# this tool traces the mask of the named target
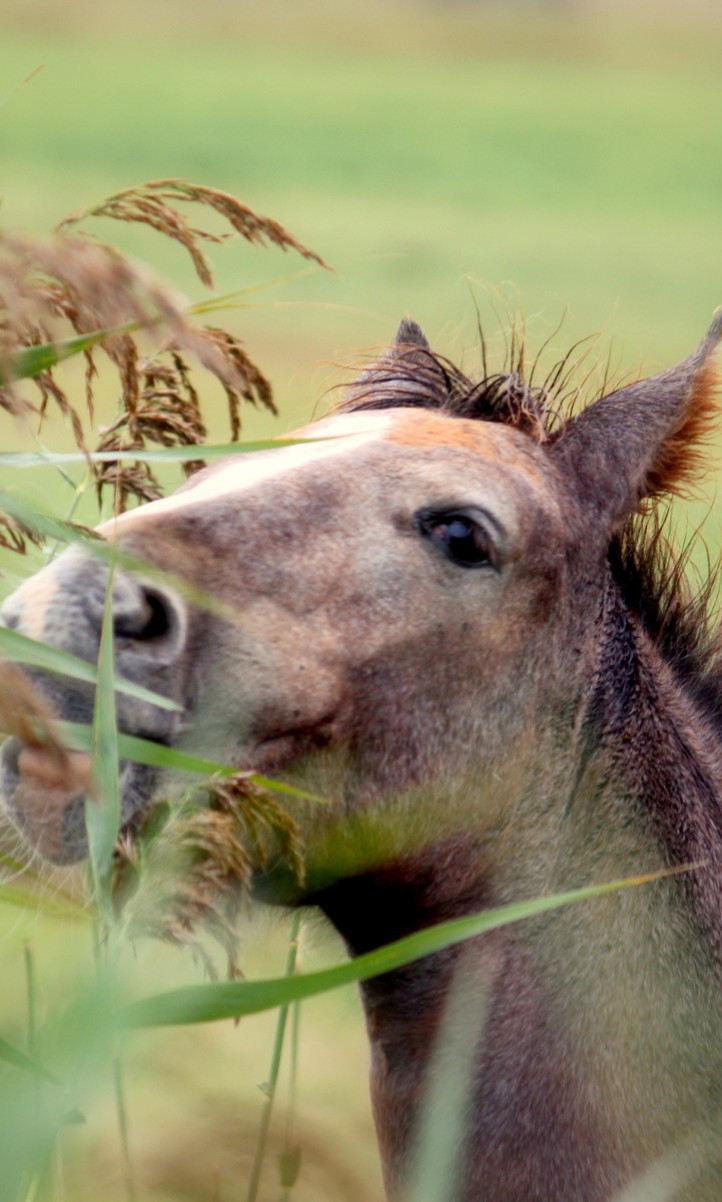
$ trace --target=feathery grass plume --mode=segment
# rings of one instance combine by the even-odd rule
[[[106,217],[125,222],[138,222],[147,225],[182,245],[188,251],[199,278],[207,287],[214,287],[210,265],[202,250],[202,242],[219,244],[231,236],[228,232],[217,233],[190,225],[184,213],[175,206],[179,203],[192,203],[209,207],[225,219],[234,231],[253,244],[263,246],[271,243],[285,250],[290,249],[323,267],[328,266],[319,255],[300,242],[278,222],[257,213],[228,193],[205,186],[174,179],[163,179],[132,187],[115,194],[96,206],[71,214],[58,225],[57,231],[64,230],[90,217]]]
[[[40,392],[39,413],[43,414],[51,397],[70,421],[78,447],[84,446],[81,418],[52,372],[62,355],[62,344],[54,356],[53,349],[69,327],[78,335],[102,334],[102,348],[118,371],[123,399],[136,393],[138,349],[130,333],[162,324],[180,341],[187,326],[184,301],[144,267],[132,263],[111,247],[73,234],[44,239],[4,231],[0,235],[0,405],[15,415],[35,408],[18,394],[17,380],[28,377]],[[93,381],[96,371],[94,346],[83,348],[86,360],[86,405],[91,419],[93,408]],[[30,348],[42,348],[46,353],[29,367],[23,352]]]
[[[23,555],[27,553],[27,544],[31,543],[37,546],[42,545],[42,537],[15,519],[6,515],[0,514],[0,547]]]
[[[259,245],[273,244],[294,251],[324,267],[324,261],[276,221],[259,215],[227,193],[178,180],[160,180],[128,189],[61,222],[50,240],[13,233],[0,233],[0,407],[16,416],[35,412],[42,419],[52,401],[70,423],[78,449],[86,450],[82,414],[66,393],[54,370],[63,359],[81,352],[85,358],[85,411],[92,422],[98,347],[109,359],[117,374],[120,390],[119,416],[103,433],[98,450],[133,450],[154,442],[164,446],[201,444],[206,435],[198,395],[184,354],[189,352],[220,381],[227,396],[232,440],[239,439],[241,400],[276,411],[269,381],[246,352],[238,336],[223,328],[199,325],[189,319],[195,308],[143,265],[126,259],[119,251],[74,228],[85,218],[96,216],[147,224],[187,248],[204,285],[214,284],[201,244],[222,242],[234,232]],[[120,461],[92,466],[99,494],[108,485],[116,491],[116,508],[125,509],[130,496],[144,502],[160,496],[160,484],[146,464]],[[221,234],[191,225],[175,205],[179,202],[200,204],[223,216],[232,230]],[[163,341],[155,354],[144,358],[138,343],[138,332],[161,329]],[[18,389],[19,379],[30,379],[41,396],[34,406]],[[186,465],[187,474],[203,465],[200,457]],[[20,540],[8,538],[9,547],[20,550]],[[67,339],[68,328],[76,337]]]
[[[203,932],[212,937],[227,956],[229,977],[239,976],[237,923],[250,890],[254,869],[265,867],[280,854],[300,881],[303,877],[302,850],[296,822],[269,792],[255,785],[249,773],[213,777],[175,810],[169,804],[154,806],[137,831],[122,835],[116,849],[113,897],[118,917],[130,936],[153,936],[190,949],[200,958],[212,978],[216,976],[215,966],[203,942]]]
[[[123,451],[144,449],[149,441],[165,446],[202,444],[207,433],[201,412],[198,394],[191,380],[188,367],[178,351],[170,351],[141,365],[139,372],[140,385],[137,396],[127,403],[116,419],[101,431],[102,436],[95,448],[101,452]],[[151,501],[163,495],[157,479],[147,463],[138,461],[129,463],[118,460],[97,464],[95,475],[99,501],[104,487],[111,486],[115,492],[117,510],[124,510],[131,495],[142,501]],[[203,459],[185,462],[183,469],[188,476],[203,466]]]
[[[207,433],[201,410],[198,392],[191,379],[190,369],[180,350],[191,350],[200,361],[221,383],[227,399],[232,441],[238,441],[241,430],[240,410],[242,398],[255,406],[261,404],[276,414],[270,382],[248,356],[237,336],[228,331],[214,327],[203,328],[188,324],[180,337],[172,336],[154,357],[134,362],[133,388],[124,388],[121,411],[113,423],[101,431],[102,437],[96,447],[98,451],[143,449],[151,442],[169,447],[176,445],[202,445]],[[157,499],[161,494],[159,482],[146,463],[138,462],[129,464],[119,461],[93,466],[99,498],[105,485],[113,485],[116,497],[116,509],[123,511],[131,495],[142,501]],[[184,463],[184,472],[189,475],[206,465],[201,457]]]
[[[239,339],[222,327],[205,327],[204,334],[210,345],[216,348],[219,354],[232,363],[235,370],[235,379],[224,382],[224,388],[228,402],[232,441],[237,441],[240,436],[241,425],[240,416],[240,402],[242,398],[256,407],[260,404],[276,415],[277,411],[273,398],[271,384],[246,353]]]

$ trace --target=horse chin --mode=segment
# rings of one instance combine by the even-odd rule
[[[88,754],[71,752],[62,757],[51,749],[30,747],[16,737],[7,739],[0,750],[0,797],[13,825],[31,852],[56,865],[70,865],[86,859],[88,852],[85,819],[85,800],[94,805],[90,777],[91,760]],[[158,775],[156,770],[127,762],[121,770],[120,783],[122,800],[121,831],[129,829],[150,806]]]
[[[0,749],[0,807],[4,806],[10,825],[21,838],[29,853],[56,865],[72,865],[87,858],[88,850],[84,806],[96,804],[91,778],[91,757],[86,753],[58,751],[46,746],[30,746],[14,736],[5,740]],[[268,733],[243,750],[236,749],[232,757],[240,769],[258,772],[271,776],[304,759],[329,742],[331,721],[314,726]],[[161,795],[174,795],[188,787],[188,781],[176,783],[158,768],[125,761],[120,771],[121,834],[135,831]]]

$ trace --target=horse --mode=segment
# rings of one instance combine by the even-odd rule
[[[261,888],[281,902],[318,906],[340,933],[352,957],[447,919],[595,882],[656,873],[653,883],[497,929],[361,985],[371,1053],[372,1102],[388,1196],[403,1198],[417,1162],[424,1108],[454,1012],[473,1016],[454,1055],[468,1078],[452,1155],[454,1202],[602,1202],[636,1198],[720,1202],[722,1185],[722,647],[711,613],[710,588],[694,596],[660,518],[668,499],[694,482],[716,414],[714,351],[722,335],[721,311],[697,350],[677,366],[614,390],[566,417],[553,403],[553,390],[524,379],[520,363],[474,382],[431,348],[418,326],[405,319],[393,344],[357,379],[336,409],[275,449],[234,455],[200,471],[171,496],[122,514],[99,532],[154,572],[116,566],[112,584],[117,672],[177,702],[176,712],[118,693],[120,729],[273,776],[334,801],[329,807],[295,802],[308,854],[305,884],[270,870]],[[2,607],[5,624],[91,661],[97,657],[109,568],[85,548],[72,547],[19,588]],[[13,738],[2,751],[2,788],[8,812],[29,843],[52,862],[84,857],[83,790],[56,780],[47,754]],[[164,771],[128,762],[122,767],[122,823],[131,825],[171,786]],[[52,709],[66,719],[89,721],[93,699],[72,681],[46,676],[42,684]]]

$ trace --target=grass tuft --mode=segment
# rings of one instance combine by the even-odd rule
[[[215,286],[210,265],[202,249],[202,243],[221,243],[229,237],[228,233],[221,234],[191,225],[183,212],[177,208],[178,204],[194,203],[212,209],[228,222],[232,229],[254,245],[265,246],[272,244],[284,250],[291,249],[322,267],[328,266],[318,254],[301,243],[284,227],[273,219],[260,215],[228,193],[207,186],[190,183],[175,179],[164,179],[129,188],[115,194],[97,205],[70,215],[57,226],[58,231],[63,231],[91,217],[104,217],[126,222],[137,222],[147,225],[180,244],[188,251],[200,280],[209,288]]]
[[[136,832],[125,832],[116,847],[111,897],[118,917],[130,939],[148,935],[193,950],[213,978],[217,976],[214,964],[202,937],[209,934],[227,956],[229,978],[240,976],[238,961],[238,920],[249,896],[254,872],[283,857],[298,880],[303,880],[302,848],[296,823],[268,790],[257,785],[249,773],[213,777],[176,807],[166,804],[156,805]]]
[[[42,544],[42,537],[21,522],[7,515],[0,514],[0,547],[22,555],[27,553],[29,543],[39,546]]]
[[[200,324],[193,318],[203,313],[204,305],[193,306],[147,268],[77,228],[86,218],[101,217],[146,224],[187,248],[202,282],[212,288],[213,278],[202,247],[238,233],[256,245],[274,244],[325,267],[323,260],[276,221],[260,215],[229,194],[209,187],[168,179],[129,188],[60,222],[51,238],[43,239],[20,233],[0,232],[0,408],[16,417],[43,419],[52,404],[68,422],[78,449],[87,454],[84,420],[93,420],[99,351],[115,370],[119,391],[118,415],[102,435],[97,447],[101,452],[142,450],[153,444],[165,447],[201,445],[207,434],[188,355],[220,381],[227,398],[232,441],[240,438],[242,401],[276,412],[270,383],[235,333],[217,326]],[[161,496],[160,483],[146,463],[121,460],[100,464],[87,458],[99,495],[111,488],[118,512],[132,499],[142,502]],[[84,412],[68,395],[56,372],[59,363],[74,355],[83,355],[86,364]],[[195,203],[220,215],[231,227],[223,234],[190,223],[176,204]],[[2,518],[0,545],[23,552],[26,536],[18,524]],[[139,342],[138,334],[156,334],[156,345],[148,355]],[[185,464],[188,473],[204,465],[201,455]],[[36,394],[32,401],[19,382],[30,381]],[[214,299],[209,310],[216,314],[224,298]]]
[[[136,395],[127,401],[116,418],[103,432],[97,446],[98,452],[144,450],[149,442],[166,446],[196,446],[204,441],[207,433],[201,412],[198,394],[191,380],[188,367],[179,351],[171,351],[164,355],[158,355],[141,367]],[[113,489],[118,510],[125,510],[129,497],[133,496],[142,502],[155,500],[163,494],[160,485],[149,464],[136,460],[128,464],[119,459],[99,465],[96,470],[96,486],[100,503],[104,487]],[[199,458],[183,464],[186,476],[205,465]]]

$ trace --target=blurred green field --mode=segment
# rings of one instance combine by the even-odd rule
[[[420,321],[437,348],[473,370],[478,360],[477,307],[499,357],[511,315],[524,314],[531,353],[550,336],[549,363],[586,334],[602,335],[591,354],[621,370],[655,369],[681,358],[697,342],[722,294],[722,20],[681,19],[653,7],[634,18],[580,7],[398,3],[372,5],[204,3],[24,3],[8,0],[0,49],[0,133],[3,225],[43,233],[69,212],[141,180],[177,176],[223,188],[282,222],[333,265],[334,274],[308,269],[302,261],[235,242],[213,251],[219,292],[279,281],[248,296],[249,307],[229,318],[274,383],[282,417],[250,413],[244,429],[249,439],[283,432],[310,415],[327,389],[345,377],[338,365],[386,342],[406,312]],[[131,1145],[140,1199],[157,1202],[242,1198],[270,1059],[273,1015],[240,1024],[133,1037],[125,1051]],[[373,1202],[382,1196],[366,1095],[364,1034],[353,990],[304,1005],[299,1120],[307,1158],[293,1202]],[[45,1016],[92,969],[90,930],[0,905],[0,944],[7,983],[0,1000],[1,1034],[22,1041],[25,1019],[23,945],[30,940],[37,961],[39,1006]],[[126,1196],[109,1065],[81,1125],[64,1135],[65,1185],[56,1171],[51,1198],[111,1202]],[[181,251],[146,230],[97,223],[98,233],[165,272],[194,300],[203,294]],[[277,916],[250,920],[243,963],[249,976],[278,973],[284,958],[284,922]],[[145,991],[200,977],[200,969],[174,950],[142,949],[128,974]],[[33,475],[31,489],[63,513],[68,502],[56,477]],[[306,964],[340,955],[338,945],[319,929],[311,934]],[[713,502],[715,479],[687,515],[697,524]],[[276,1163],[271,1155],[262,1199],[279,1197]],[[54,420],[42,435],[50,445],[69,445],[68,433]],[[24,446],[25,434],[6,419],[2,446]],[[712,515],[704,531],[713,552],[720,543],[718,518]],[[210,436],[227,437],[219,402]],[[18,561],[3,582],[4,593],[24,569]],[[6,473],[2,487],[29,485]]]
[[[545,19],[542,9],[523,5],[504,14],[476,6],[393,5],[361,15],[346,4],[331,23],[324,7],[270,5],[264,20],[252,6],[208,3],[190,26],[172,6],[160,7],[165,24],[131,5],[105,38],[99,14],[87,29],[85,7],[77,2],[58,10],[49,30],[10,22],[0,46],[0,76],[6,100],[0,112],[4,224],[44,230],[66,213],[140,180],[176,175],[223,187],[284,222],[331,263],[338,275],[315,274],[257,297],[263,307],[238,319],[271,368],[288,415],[308,408],[331,375],[324,365],[356,348],[384,343],[403,314],[411,311],[445,352],[474,359],[476,340],[473,290],[488,325],[496,324],[490,305],[504,287],[513,309],[526,315],[533,341],[545,337],[566,313],[556,349],[595,331],[611,338],[623,365],[658,364],[687,350],[720,300],[722,126],[719,119],[722,25],[633,24],[572,9]],[[233,246],[216,255],[220,291],[298,269],[299,263]],[[195,296],[200,291],[181,258],[122,228],[120,242],[154,258]],[[19,91],[13,89],[41,63],[44,70]]]

